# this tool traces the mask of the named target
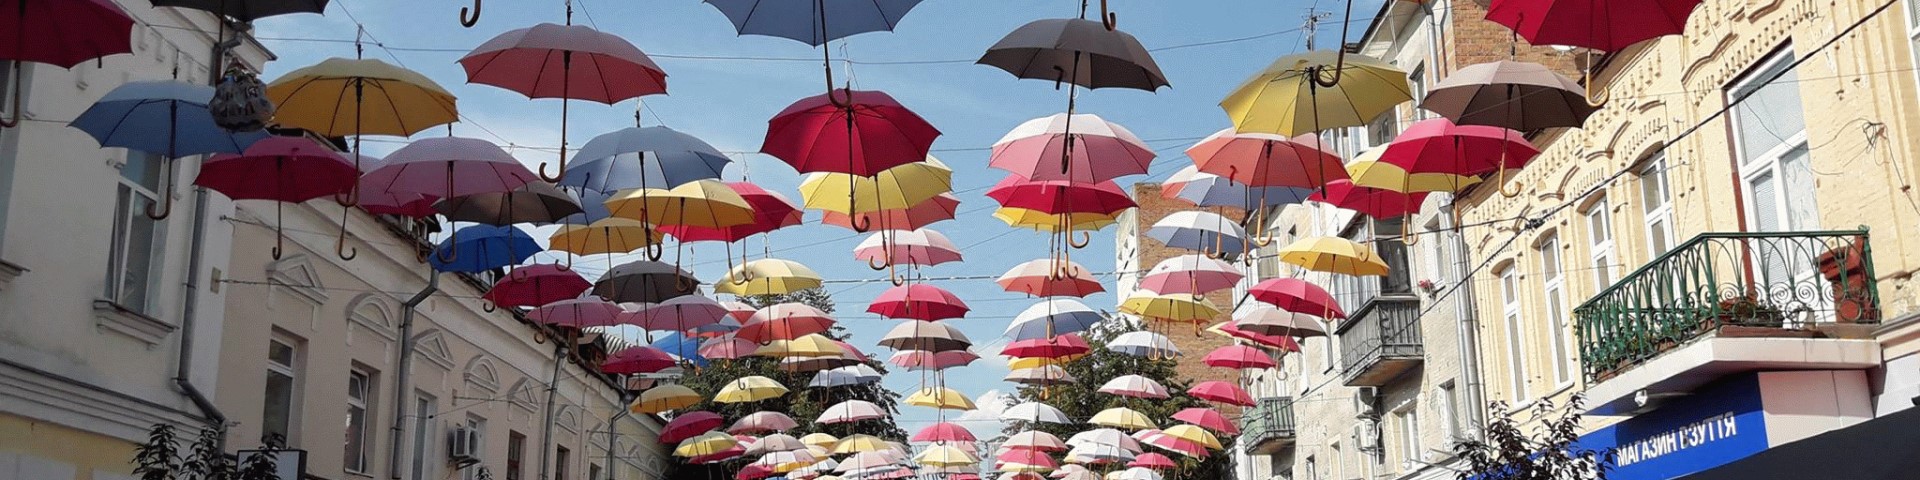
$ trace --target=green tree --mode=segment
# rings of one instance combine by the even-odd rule
[[[1503,401],[1492,402],[1489,411],[1497,413],[1486,427],[1486,438],[1463,443],[1456,447],[1456,455],[1466,461],[1470,467],[1456,476],[1461,480],[1605,480],[1614,463],[1615,451],[1588,449],[1578,444],[1584,398],[1576,394],[1554,419],[1555,407],[1550,400],[1542,399],[1532,408],[1534,418],[1543,419],[1542,423],[1531,435],[1520,427]]]
[[[1191,382],[1177,376],[1175,359],[1138,357],[1107,350],[1106,345],[1120,334],[1141,329],[1138,322],[1122,317],[1108,317],[1099,328],[1083,333],[1091,350],[1086,356],[1064,363],[1063,368],[1078,381],[1049,387],[1027,386],[1019,388],[1016,396],[1022,401],[1036,401],[1057,407],[1070,418],[1082,421],[1107,408],[1124,407],[1138,411],[1166,427],[1172,415],[1185,408],[1213,406],[1205,401],[1178,393],[1166,400],[1141,399],[1098,392],[1100,386],[1117,377],[1134,374],[1152,379],[1167,387],[1170,392],[1183,392],[1191,387]],[[1169,454],[1180,466],[1163,474],[1169,480],[1232,478],[1230,455],[1214,451],[1208,458],[1196,459],[1177,454]],[[1082,423],[1067,425],[1017,422],[1003,430],[1008,435],[1031,429],[1053,434],[1064,440],[1078,433],[1103,427]],[[1230,443],[1232,438],[1222,436],[1221,443]],[[1102,472],[1120,467],[1110,467]]]

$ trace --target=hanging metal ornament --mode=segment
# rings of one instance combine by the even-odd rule
[[[275,107],[264,93],[265,86],[255,73],[245,69],[239,62],[232,62],[227,67],[215,89],[215,93],[208,106],[216,125],[232,132],[250,132],[262,130],[274,117]]]

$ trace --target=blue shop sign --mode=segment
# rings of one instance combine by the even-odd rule
[[[1728,378],[1648,412],[1582,436],[1579,442],[1583,447],[1596,450],[1611,448],[1616,452],[1615,466],[1608,477],[1615,480],[1664,480],[1706,470],[1761,452],[1769,447],[1759,377],[1753,373]]]

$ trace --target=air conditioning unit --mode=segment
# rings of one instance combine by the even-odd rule
[[[1353,441],[1360,451],[1365,452],[1372,452],[1377,451],[1380,447],[1380,442],[1377,422],[1363,420],[1353,425]]]
[[[1377,387],[1365,386],[1355,388],[1352,398],[1353,402],[1353,408],[1358,415],[1365,416],[1370,416],[1374,414],[1375,406],[1378,402],[1378,391]]]
[[[460,426],[452,429],[449,433],[448,445],[449,451],[449,461],[458,468],[463,468],[478,463],[481,452],[481,439],[479,431],[465,426]]]

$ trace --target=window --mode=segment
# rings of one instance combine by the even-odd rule
[[[1315,457],[1310,455],[1306,459],[1303,464],[1303,470],[1304,478],[1308,480],[1318,480],[1317,463]]]
[[[1762,61],[1759,67],[1731,87],[1728,96],[1734,104],[1732,117],[1736,139],[1739,167],[1747,200],[1747,215],[1752,230],[1770,232],[1818,229],[1818,215],[1801,101],[1795,72],[1787,68],[1794,58],[1792,50],[1785,50]]]
[[[1657,154],[1645,162],[1639,171],[1640,197],[1647,239],[1647,263],[1670,249],[1676,244],[1673,228],[1673,209],[1667,171],[1668,167],[1664,154]]]
[[[1510,266],[1499,274],[1504,322],[1506,328],[1510,402],[1518,404],[1526,399],[1526,381],[1524,344],[1520,300],[1516,275],[1516,267]]]
[[[413,478],[420,479],[428,478],[429,469],[436,460],[429,458],[431,452],[435,452],[430,446],[434,436],[430,433],[433,429],[434,419],[437,413],[434,398],[424,393],[419,393],[416,398],[414,413],[415,417],[413,461],[412,468]]]
[[[1345,476],[1347,459],[1338,442],[1331,443],[1332,478],[1339,480],[1345,480]]]
[[[563,446],[556,446],[556,450],[553,480],[569,480],[570,450]]]
[[[1440,384],[1434,398],[1434,410],[1439,413],[1442,422],[1441,430],[1446,436],[1446,448],[1451,448],[1453,443],[1465,438],[1461,428],[1463,423],[1460,418],[1460,412],[1457,402],[1457,391],[1454,381],[1448,381]]]
[[[475,458],[486,458],[485,441],[486,419],[473,415],[469,415],[465,424],[466,429],[472,433],[473,444],[469,447],[471,451],[476,453]],[[480,469],[478,465],[461,469],[461,480],[480,480]]]
[[[1571,328],[1566,321],[1564,277],[1562,270],[1560,244],[1556,235],[1549,237],[1540,244],[1539,250],[1548,323],[1550,347],[1555,385],[1565,385],[1572,381],[1572,362],[1567,343],[1567,336]]]
[[[506,469],[505,480],[521,480],[523,476],[526,436],[516,431],[509,431],[507,450]]]
[[[1372,249],[1389,268],[1389,274],[1379,278],[1379,293],[1386,295],[1410,295],[1414,292],[1411,277],[1411,270],[1408,266],[1407,249],[1403,242],[1394,240],[1363,242]],[[1404,230],[1405,217],[1386,218],[1372,221],[1373,239],[1379,239],[1401,234]]]
[[[1418,120],[1429,118],[1430,113],[1416,106],[1423,101],[1427,93],[1427,86],[1425,76],[1425,65],[1422,63],[1409,70],[1409,79],[1413,103],[1416,107],[1412,108],[1412,115],[1414,120]]]
[[[293,423],[297,417],[296,409],[298,370],[298,353],[295,341],[279,338],[269,339],[268,360],[263,400],[262,440],[277,439],[290,446],[294,444],[292,440]]]
[[[1595,282],[1594,292],[1608,288],[1614,281],[1615,250],[1611,225],[1611,213],[1608,199],[1603,197],[1592,204],[1584,214],[1586,219],[1587,231],[1590,244],[1590,258]]]
[[[1418,411],[1416,402],[1409,401],[1394,412],[1394,419],[1398,436],[1399,452],[1401,460],[1412,462],[1422,461],[1422,447],[1420,443]]]
[[[130,150],[120,172],[122,178],[118,181],[108,280],[105,294],[107,299],[126,309],[151,316],[156,311],[158,282],[163,256],[164,223],[150,218],[146,215],[147,208],[160,200],[159,193],[164,183],[161,178],[168,172],[162,156]]]
[[[1398,124],[1397,113],[1393,110],[1388,110],[1368,124],[1366,131],[1367,147],[1370,148],[1385,145],[1393,140],[1398,134]]]
[[[601,467],[597,464],[589,464],[589,475],[586,480],[602,480],[601,474],[602,476]]]
[[[370,465],[372,445],[368,441],[368,413],[373,401],[373,374],[358,368],[349,371],[347,407],[345,422],[345,432],[343,464],[347,472],[365,473]]]

